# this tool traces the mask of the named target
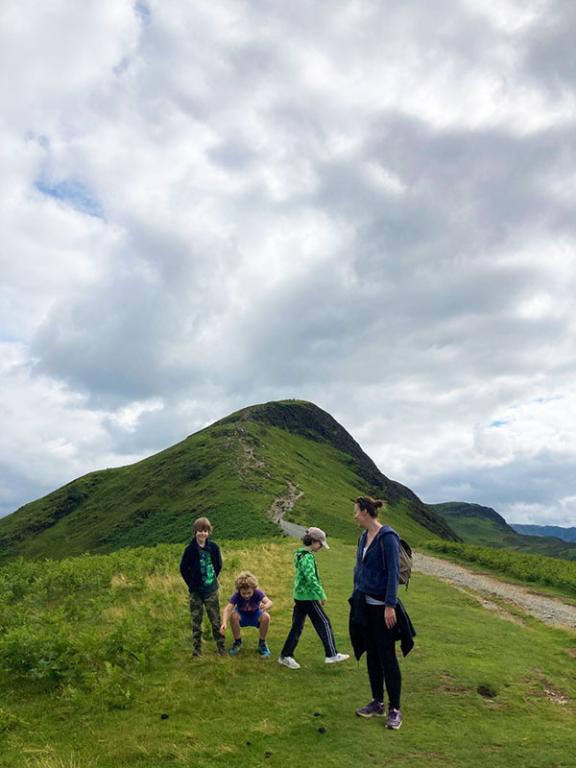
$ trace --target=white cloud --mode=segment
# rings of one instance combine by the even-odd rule
[[[434,502],[458,496],[544,520],[570,517],[576,417],[571,389],[576,320],[573,307],[575,232],[570,194],[575,176],[573,79],[566,30],[574,12],[555,0],[414,4],[360,0],[318,7],[312,15],[308,3],[188,2],[47,2],[40,8],[11,0],[1,8],[0,61],[14,75],[3,89],[6,118],[0,130],[5,171],[0,181],[3,375],[5,425],[0,461],[4,466],[0,505],[4,511],[89,469],[117,465],[161,448],[247,403],[290,396],[311,398],[342,421],[388,474]]]

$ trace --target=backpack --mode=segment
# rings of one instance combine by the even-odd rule
[[[410,545],[403,539],[399,537],[399,584],[405,585],[408,590],[409,579],[410,581],[413,562],[413,554]],[[383,554],[384,555],[383,543],[381,543]]]
[[[404,539],[400,538],[399,563],[399,584],[404,584],[407,590],[411,575],[413,560],[412,550],[409,544]]]

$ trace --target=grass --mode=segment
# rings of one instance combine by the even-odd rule
[[[202,659],[191,658],[186,592],[176,569],[182,546],[165,546],[49,563],[11,563],[0,570],[1,597],[8,610],[0,615],[0,659],[10,633],[18,629],[50,646],[49,637],[60,639],[59,662],[52,670],[39,664],[41,657],[0,674],[0,765],[4,768],[149,768],[194,766],[199,768],[300,765],[346,767],[389,763],[400,768],[425,765],[467,768],[488,760],[492,768],[571,768],[576,762],[574,739],[576,636],[525,618],[522,627],[485,611],[476,600],[432,578],[416,574],[403,598],[418,630],[416,649],[403,661],[405,726],[398,732],[385,731],[381,721],[357,719],[352,712],[370,699],[364,660],[326,667],[320,643],[308,624],[296,653],[303,669],[293,672],[256,656],[256,631],[244,630],[244,648],[237,658],[217,658],[212,640],[206,639]],[[248,567],[259,576],[261,585],[274,601],[270,639],[273,655],[278,653],[290,623],[293,541],[249,542],[225,545],[222,602],[231,591],[235,571]],[[334,539],[332,549],[317,556],[320,573],[328,594],[327,610],[332,620],[340,650],[348,650],[346,600],[350,591],[354,547]]]

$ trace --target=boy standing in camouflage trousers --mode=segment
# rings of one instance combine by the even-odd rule
[[[222,560],[220,550],[217,544],[208,538],[212,531],[212,526],[208,518],[199,518],[193,524],[194,537],[184,551],[180,565],[180,572],[189,589],[193,647],[193,656],[201,656],[202,630],[202,623],[205,606],[212,628],[212,632],[219,655],[225,655],[224,639],[220,633],[220,613],[217,578],[222,568]]]

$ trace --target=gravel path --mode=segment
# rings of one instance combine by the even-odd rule
[[[429,575],[433,576],[467,590],[471,589],[484,595],[502,598],[515,604],[531,615],[546,623],[576,629],[576,607],[564,603],[557,599],[533,593],[530,588],[500,581],[493,577],[484,574],[472,572],[457,564],[418,553],[414,553],[414,570]],[[485,607],[495,610],[500,610],[499,606],[492,604],[488,601],[481,600]]]

